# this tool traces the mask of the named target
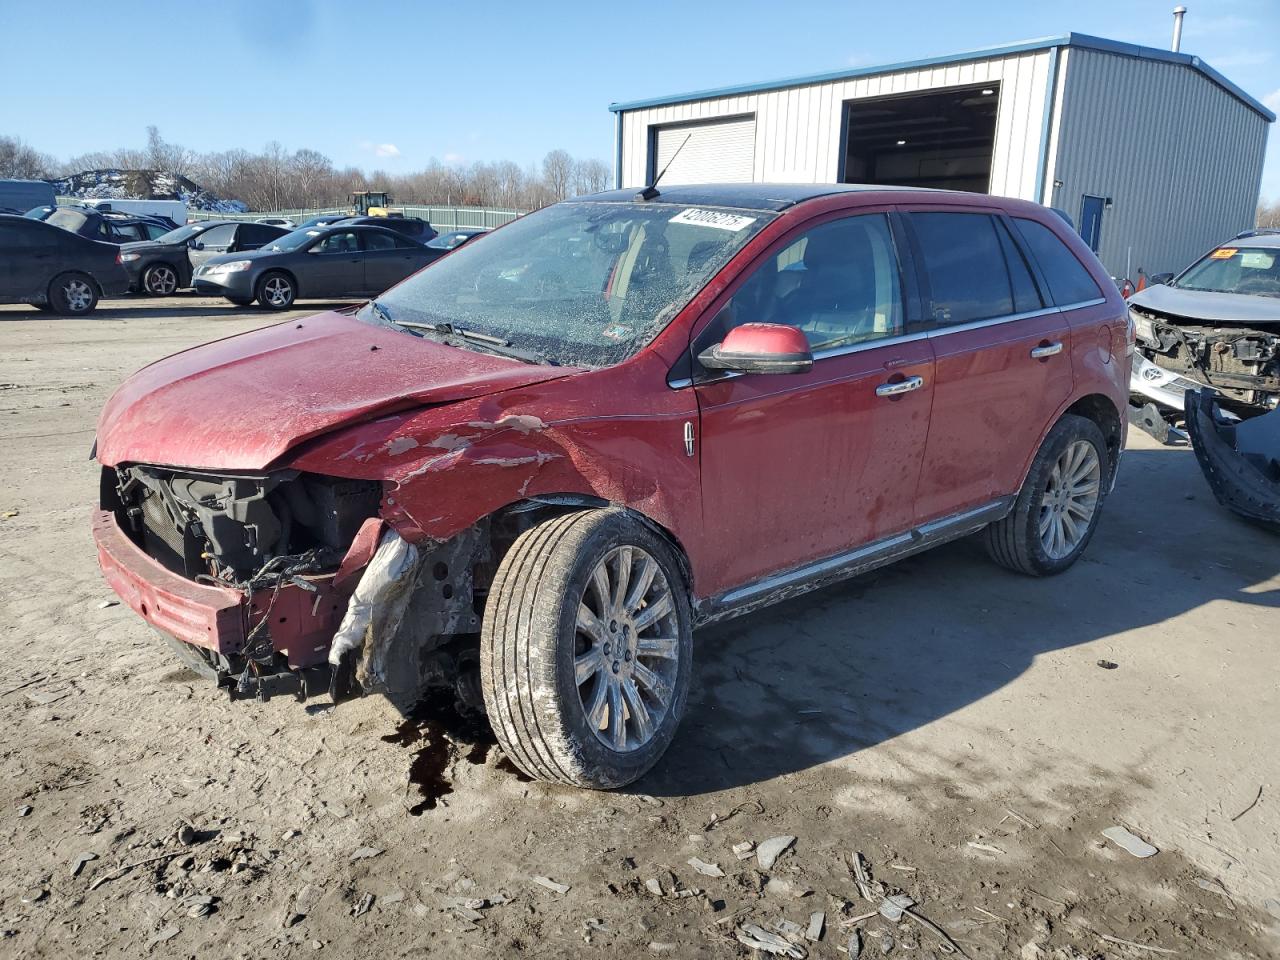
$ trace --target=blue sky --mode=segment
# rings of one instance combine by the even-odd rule
[[[0,131],[62,158],[92,150],[144,145],[146,124],[157,123],[166,139],[200,150],[261,147],[269,141],[321,150],[338,163],[399,172],[417,169],[433,156],[451,164],[508,158],[527,165],[559,146],[578,156],[611,160],[613,128],[608,103],[701,88],[922,57],[1073,31],[1159,47],[1169,46],[1173,0],[1090,0],[960,3],[955,0],[732,2],[650,0],[624,7],[600,2],[489,2],[435,3],[386,0],[222,0],[202,3],[0,0]],[[1189,0],[1182,50],[1199,56],[1271,108],[1280,112],[1280,0]],[[1262,194],[1280,200],[1280,137],[1273,129]]]

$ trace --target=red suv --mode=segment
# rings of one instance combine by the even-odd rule
[[[383,692],[404,710],[444,689],[467,709],[484,710],[504,751],[529,776],[592,787],[616,787],[642,776],[667,748],[686,705],[694,629],[979,531],[997,563],[1027,575],[1055,574],[1071,566],[1091,540],[1123,446],[1132,339],[1123,300],[1100,264],[1060,217],[1039,205],[989,196],[876,187],[744,185],[609,192],[544,208],[465,246],[362,307],[291,321],[188,350],[141,370],[116,391],[100,418],[96,447],[103,475],[94,528],[103,573],[121,597],[172,641],[188,664],[242,695]]]

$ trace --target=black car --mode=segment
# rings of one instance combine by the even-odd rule
[[[446,254],[481,235],[490,231],[484,228],[462,228],[438,235],[425,245],[432,254],[434,259],[438,259]]]
[[[171,231],[174,227],[157,218],[119,213],[98,211],[91,208],[68,206],[50,209],[46,207],[36,210],[49,210],[48,214],[38,218],[50,224],[88,238],[114,244],[119,244],[156,239]],[[28,211],[27,216],[31,216],[33,211]]]
[[[283,228],[265,224],[231,221],[206,221],[180,227],[148,242],[124,244],[121,248],[121,259],[129,274],[131,290],[154,296],[168,296],[178,289],[192,286],[192,275],[197,268],[208,261],[224,254],[252,251],[287,234]]]
[[[437,232],[428,221],[417,217],[394,216],[352,216],[337,222],[347,225],[363,225],[384,227],[393,230],[418,242],[424,244],[432,240],[437,236]]]
[[[222,296],[241,306],[256,300],[264,307],[277,310],[289,308],[297,298],[364,298],[377,295],[432,261],[432,254],[421,244],[381,226],[350,225],[343,223],[326,227],[296,230],[260,250],[245,254],[216,257],[199,267],[193,280],[197,292]]]
[[[343,213],[335,213],[319,215],[309,219],[297,225],[296,229],[305,229],[328,226],[344,220],[351,219],[351,215]]]
[[[16,215],[0,215],[0,303],[30,303],[41,309],[68,315],[82,315],[93,311],[100,297],[122,295],[128,287],[128,277],[119,260],[119,247],[83,237],[43,222]]]

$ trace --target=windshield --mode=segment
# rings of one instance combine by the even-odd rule
[[[1172,285],[1181,289],[1273,297],[1280,298],[1280,248],[1224,246],[1213,251],[1186,271]]]
[[[185,225],[164,234],[158,238],[158,242],[169,243],[177,243],[184,242],[212,227],[219,224],[215,221],[208,221],[203,223]]]
[[[647,344],[745,243],[776,215],[766,211],[692,207],[658,203],[565,202],[537,211],[495,231],[482,243],[466,244],[379,298],[380,312],[394,322],[447,325],[508,342],[513,347],[560,364],[594,367],[620,362]],[[379,323],[379,311],[366,307],[358,316]]]
[[[305,228],[296,229],[275,239],[269,244],[268,249],[279,251],[290,251],[299,249],[324,234],[323,229]]]

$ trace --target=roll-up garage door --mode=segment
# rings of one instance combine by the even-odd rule
[[[754,117],[740,117],[724,120],[657,128],[654,146],[654,163],[650,172],[651,177],[672,163],[662,180],[665,185],[725,182],[752,182],[754,166]]]

